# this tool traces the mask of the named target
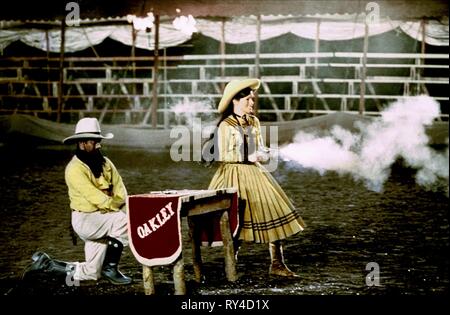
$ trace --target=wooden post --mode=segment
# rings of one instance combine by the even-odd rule
[[[257,31],[257,36],[255,44],[255,71],[254,75],[256,78],[260,78],[260,56],[261,36],[261,15],[257,14],[257,21],[256,25]],[[258,93],[256,90],[255,95],[255,97],[254,110],[256,116],[258,112],[259,97],[258,99]]]
[[[201,282],[202,274],[202,261],[201,254],[200,241],[199,236],[195,227],[195,218],[191,217],[187,217],[188,222],[190,238],[191,239],[192,253],[193,262],[194,276],[196,282],[199,283]]]
[[[423,57],[425,53],[426,41],[425,43],[426,35],[426,22],[423,18],[421,21],[422,40],[421,45],[421,52],[422,56],[419,63],[420,65],[424,65],[425,61]],[[425,93],[427,92],[425,87],[423,83],[418,83],[417,90],[418,94]],[[417,80],[421,80],[422,77],[424,72],[424,68],[420,67],[417,72]]]
[[[137,30],[134,28],[134,24],[132,23],[131,22],[132,41],[131,53],[132,61],[132,69],[133,79],[137,78],[136,77],[136,71],[135,52],[135,47],[137,34]],[[133,95],[136,95],[136,82],[135,84],[134,82],[132,91]]]
[[[166,48],[164,48],[163,51],[163,55],[164,61],[163,65],[164,69],[163,73],[164,87],[164,129],[169,129],[169,116],[167,100],[168,87],[167,76],[167,57]]]
[[[175,263],[174,267],[173,268],[173,273],[174,287],[175,291],[174,294],[177,295],[185,295],[186,293],[185,277],[184,270],[184,260],[182,254],[180,256]]]
[[[364,115],[365,109],[365,94],[366,82],[365,84],[366,76],[367,52],[368,52],[368,34],[369,30],[368,27],[369,27],[367,22],[365,22],[365,33],[363,50],[362,65],[361,74],[360,92],[359,109],[359,113],[360,115]]]
[[[156,128],[157,126],[157,118],[158,96],[158,75],[159,53],[159,30],[160,18],[159,14],[155,14],[155,36],[154,59],[153,81],[152,100],[152,128]]]
[[[145,295],[154,295],[155,293],[154,279],[152,269],[152,267],[143,265],[143,279],[144,291]]]
[[[49,34],[48,35],[49,30],[47,28],[45,31],[46,44],[46,48],[47,66],[47,83],[48,81],[47,88],[47,96],[51,96],[52,92],[52,85],[50,81],[50,76],[51,78],[50,71],[50,53]]]
[[[135,48],[136,43],[137,31],[135,28],[133,23],[131,23],[132,47],[131,45],[132,73],[133,80],[134,79],[136,79],[136,75]],[[133,102],[132,107],[133,109],[137,108],[137,104],[139,100],[137,100],[135,96],[137,92],[136,86],[136,82],[134,80],[132,87],[131,93],[133,94],[133,101],[130,100],[132,99],[128,99],[129,103]],[[128,123],[127,124],[132,122],[132,109],[130,108],[129,110],[125,112],[125,123]]]
[[[225,59],[224,59],[226,52],[225,32],[225,28],[226,18],[224,17],[222,18],[221,31],[220,51],[221,58],[222,56],[220,63],[221,61],[221,69],[220,67],[221,73],[221,77],[224,78],[225,76]],[[223,92],[225,87],[225,83],[221,81],[220,86],[221,92]]]
[[[316,30],[315,45],[315,53],[316,55],[314,61],[315,62],[314,69],[314,79],[317,79],[318,75],[318,59],[317,54],[319,53],[320,49],[320,26],[321,22],[320,18],[317,22]],[[314,87],[314,92],[315,96],[313,100],[313,111],[316,110],[317,101],[316,90]],[[311,116],[315,116],[314,112]]]
[[[58,123],[61,122],[61,116],[63,104],[63,92],[64,70],[64,65],[65,43],[65,19],[61,19],[61,36],[60,53],[59,74],[58,94],[57,121]]]
[[[230,227],[228,211],[224,210],[222,214],[220,221],[220,226],[223,244],[224,253],[225,259],[225,268],[226,276],[228,280],[233,282],[238,279],[236,271],[236,264],[234,248],[232,236],[230,231]]]

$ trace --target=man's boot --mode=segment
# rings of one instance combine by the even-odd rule
[[[297,275],[286,266],[284,262],[283,250],[282,245],[280,241],[275,241],[277,242],[269,243],[269,248],[271,259],[271,265],[269,270],[269,274],[272,275],[288,277],[298,277],[298,275]]]
[[[108,237],[107,249],[102,270],[102,276],[106,277],[111,283],[119,285],[125,284],[129,284],[133,281],[131,278],[124,275],[118,270],[118,265],[123,249],[123,244],[116,239]]]
[[[52,259],[49,255],[43,252],[35,252],[32,256],[33,262],[28,266],[27,266],[22,275],[22,279],[30,272],[39,272],[48,273],[60,277],[65,277],[69,274],[73,274],[75,270],[75,265],[68,263]]]

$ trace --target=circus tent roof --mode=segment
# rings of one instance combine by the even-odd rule
[[[66,29],[66,52],[75,52],[100,43],[107,37],[127,45],[132,45],[130,25],[125,14],[134,14],[142,17],[148,12],[161,13],[160,26],[160,48],[176,46],[190,39],[192,34],[184,34],[172,26],[173,16],[191,14],[196,16],[198,32],[206,36],[229,43],[238,44],[256,41],[258,17],[260,24],[260,39],[265,40],[288,33],[313,40],[317,35],[320,40],[345,40],[364,37],[364,23],[374,4],[379,12],[379,21],[369,24],[369,36],[375,35],[397,29],[418,40],[422,40],[421,24],[420,19],[427,19],[425,42],[431,45],[448,46],[448,2],[439,0],[405,1],[397,0],[372,2],[359,0],[326,1],[322,0],[257,0],[237,1],[231,0],[139,1],[132,0],[124,1],[109,0],[107,5],[101,6],[102,0],[79,0],[70,4],[78,6],[80,19],[78,27],[70,27]],[[15,41],[21,41],[30,46],[58,53],[60,46],[60,25],[68,13],[62,5],[45,5],[46,0],[37,1],[24,0],[16,3],[31,4],[18,9],[15,1],[11,7],[0,11],[0,51]],[[134,44],[139,48],[153,50],[153,34],[139,31]],[[224,38],[222,32],[223,23],[226,23]]]
[[[351,14],[365,12],[369,4],[375,3],[379,6],[381,16],[405,20],[420,19],[424,17],[430,17],[434,18],[444,15],[448,15],[448,0],[379,0],[375,1],[361,0],[234,0],[129,0],[93,0],[61,1],[59,5],[53,0],[23,0],[9,2],[7,7],[0,10],[0,20],[48,20],[63,19],[68,13],[67,9],[72,4],[78,5],[81,19],[94,18],[120,17],[128,14],[143,15],[152,10],[155,14],[173,16],[179,13],[186,15],[190,14],[196,17],[228,17],[254,15],[282,15]]]

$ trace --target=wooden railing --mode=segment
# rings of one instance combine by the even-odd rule
[[[287,120],[337,111],[353,112],[365,115],[378,115],[388,102],[418,94],[429,94],[441,104],[441,120],[448,120],[449,107],[448,86],[448,54],[372,53],[368,53],[365,60],[362,53],[325,53],[260,54],[258,70],[254,64],[255,54],[160,56],[157,93],[158,103],[158,125],[166,127],[176,121],[174,105],[182,103],[201,102],[207,107],[201,113],[214,112],[224,86],[230,79],[252,77],[259,73],[263,83],[258,94],[258,112],[263,120]],[[0,58],[0,114],[27,113],[54,120],[57,113],[61,114],[64,121],[71,121],[87,115],[95,115],[102,121],[136,124],[148,124],[153,95],[152,90],[154,79],[153,57],[75,58],[65,58],[61,70],[59,58]],[[363,101],[364,107],[362,113],[357,100]],[[360,89],[362,82],[366,85],[366,89]]]

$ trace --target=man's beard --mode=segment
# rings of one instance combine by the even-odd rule
[[[77,147],[75,154],[81,161],[88,165],[91,170],[96,178],[98,178],[102,175],[103,166],[106,161],[99,149],[96,149],[90,152],[87,152],[78,148]]]

